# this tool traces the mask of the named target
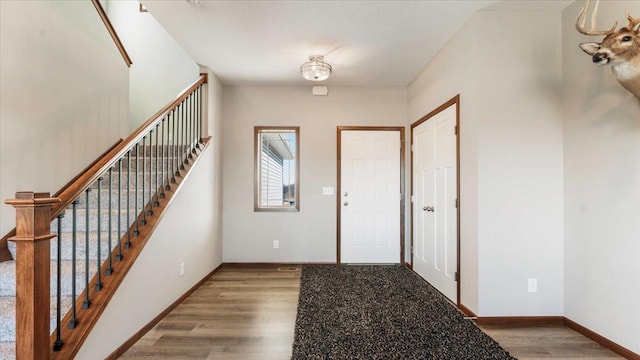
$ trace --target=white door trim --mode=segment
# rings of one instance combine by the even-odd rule
[[[341,264],[341,173],[341,135],[342,131],[398,131],[400,135],[400,149],[399,153],[400,159],[400,188],[401,188],[399,201],[400,211],[400,241],[399,258],[401,264],[405,265],[405,253],[404,249],[405,241],[405,163],[405,127],[381,127],[359,126],[337,126],[337,169],[336,198],[337,220],[336,242],[337,250],[336,263]]]
[[[457,205],[457,265],[457,295],[456,304],[460,306],[461,273],[460,256],[460,210],[461,206],[460,189],[460,96],[459,94],[441,105],[417,121],[411,124],[411,148],[413,148],[414,129],[426,121],[453,105],[455,105],[456,111],[456,147],[457,187],[456,191]],[[411,265],[413,265],[414,230],[415,214],[411,205]],[[413,152],[411,150],[411,157],[410,161],[412,165],[411,172],[411,181],[410,196],[414,194],[414,185]]]

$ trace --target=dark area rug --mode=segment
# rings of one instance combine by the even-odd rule
[[[443,296],[413,272],[401,266],[305,265],[302,270],[301,282],[292,359],[298,360],[325,359],[514,359],[492,339],[475,326],[473,322],[465,319]]]

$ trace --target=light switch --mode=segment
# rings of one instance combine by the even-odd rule
[[[323,195],[334,195],[334,187],[323,187]]]

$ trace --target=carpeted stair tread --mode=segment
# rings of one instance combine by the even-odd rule
[[[15,272],[15,261],[8,261],[0,263],[0,296],[15,296],[15,286],[16,281]]]
[[[89,204],[91,209],[97,209],[98,201],[98,193],[100,193],[100,202],[101,210],[108,210],[110,199],[112,212],[118,208],[118,191],[117,187],[113,188],[111,192],[111,200],[109,197],[109,191],[107,186],[104,186],[100,191],[94,190],[89,199]],[[138,191],[131,189],[127,192],[126,188],[121,189],[120,194],[120,202],[121,206],[126,206],[128,193],[130,203],[134,206],[136,193],[138,198],[138,204],[142,204],[143,199],[148,203],[149,196],[148,189],[143,194],[142,189]],[[77,207],[78,210],[85,209],[85,201],[83,198],[82,202],[78,202]],[[72,208],[68,207],[65,213],[65,217],[70,216]]]
[[[127,210],[111,210],[111,231],[117,231],[118,227],[118,215],[120,215],[120,226],[123,233],[128,227],[128,223],[132,224],[136,221],[135,205],[132,200],[130,210],[129,217],[127,222]],[[109,231],[109,209],[101,209],[99,213],[97,209],[89,209],[89,231],[94,231],[98,229],[98,221],[97,214],[101,213],[100,228],[103,232]],[[86,219],[85,217],[86,211],[85,209],[76,209],[76,231],[84,232],[87,228]],[[61,233],[71,233],[73,230],[72,210],[68,210],[66,215],[61,224]],[[51,231],[55,233],[57,232],[57,222],[53,222],[51,226]],[[143,205],[139,203],[138,206],[138,210],[141,211]]]
[[[0,296],[15,296],[16,292],[15,271],[15,261],[9,261],[2,263],[4,267],[0,281]],[[61,295],[70,295],[72,291],[72,280],[71,275],[73,261],[63,260],[61,263],[61,278],[62,276],[61,291]],[[83,258],[76,261],[76,294],[79,294],[84,289],[85,275],[85,262]],[[50,283],[51,293],[54,297],[56,292],[57,272],[57,262],[52,260],[50,267]],[[97,271],[97,262],[94,260],[89,260],[89,278],[91,279]],[[13,264],[13,272],[8,271],[9,265],[4,264]]]
[[[5,360],[15,360],[15,342],[13,341],[0,341],[0,359]]]
[[[117,246],[118,240],[118,236],[117,232],[112,232],[111,237],[111,249],[109,249],[109,232],[102,232],[100,235],[100,248],[101,260],[105,260],[112,250]],[[71,233],[62,233],[61,252],[61,260],[72,260],[73,246],[73,239]],[[76,232],[76,259],[85,259],[86,247],[86,232]],[[89,260],[97,260],[98,232],[89,232]],[[50,247],[53,259],[57,253],[58,249],[58,238],[55,238],[50,241]]]
[[[0,297],[0,342],[15,341],[16,334],[15,331],[15,297]],[[50,331],[53,332],[56,327],[56,310],[57,308],[56,297],[52,297],[50,307]],[[71,308],[71,296],[61,296],[61,307],[64,312],[61,316],[64,317],[65,313]]]
[[[107,172],[100,182],[96,181],[89,187],[89,191],[76,198],[76,264],[76,297],[84,290],[85,280],[85,265],[86,253],[89,258],[89,280],[98,272],[98,241],[100,245],[100,259],[103,263],[118,245],[118,241],[136,221],[142,209],[148,209],[155,199],[157,189],[164,185],[156,177],[160,180],[163,174],[172,174],[183,160],[173,157],[166,157],[164,162],[155,159],[155,147],[152,147],[154,158],[150,159],[147,146],[147,158],[142,158],[142,147],[140,147],[140,158],[131,153],[129,166],[123,161],[121,171],[119,166],[114,166],[110,177]],[[15,305],[16,284],[15,261],[0,262],[0,360],[15,360]],[[70,309],[72,301],[72,268],[73,208],[70,204],[60,219],[61,225],[59,237],[61,242],[61,307],[65,313]],[[56,302],[58,237],[50,240],[51,258],[50,270],[51,302],[51,330],[55,328],[55,312]],[[51,233],[58,233],[58,218],[51,222]],[[10,253],[15,259],[15,242],[8,242]],[[168,154],[172,151],[171,146],[160,146],[159,151]],[[109,234],[111,234],[111,247],[109,247]],[[87,251],[86,245],[87,234],[89,246]],[[145,226],[139,223],[140,229]],[[150,198],[149,190],[153,192]],[[100,241],[97,240],[100,231]],[[89,219],[87,228],[87,214]],[[137,181],[138,190],[135,186]]]

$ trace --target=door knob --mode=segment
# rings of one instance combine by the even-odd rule
[[[428,206],[427,211],[432,212],[433,212],[435,211],[434,207],[429,207]]]
[[[427,207],[423,207],[423,211],[428,211],[429,208]]]
[[[348,206],[348,202],[345,201],[343,205],[346,206]]]

